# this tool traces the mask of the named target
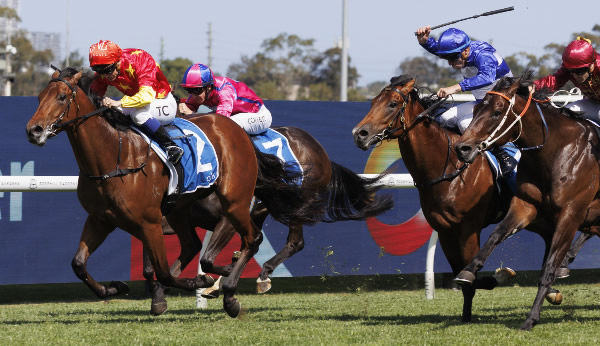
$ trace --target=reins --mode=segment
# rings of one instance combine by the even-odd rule
[[[62,119],[69,113],[71,104],[74,100],[77,107],[76,115],[79,115],[79,105],[75,100],[77,93],[77,86],[73,86],[68,82],[61,78],[54,78],[49,81],[49,84],[55,82],[61,82],[67,85],[71,89],[72,93],[65,109],[58,118],[56,122],[52,124],[50,132],[54,135],[56,135],[56,131],[63,129],[77,122],[80,123],[94,116],[101,114],[109,108],[107,107],[101,107],[89,113],[61,123]],[[145,161],[138,167],[134,168],[119,168],[122,144],[122,138],[118,129],[119,135],[119,145],[117,157],[117,161],[115,170],[105,174],[97,176],[88,176],[89,179],[94,180],[106,180],[113,177],[117,177],[135,173],[143,169],[146,165],[149,159],[151,148],[150,144],[148,144],[148,150]]]

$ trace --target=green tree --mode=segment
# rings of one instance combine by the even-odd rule
[[[181,82],[184,73],[189,66],[194,63],[189,59],[180,57],[178,57],[174,59],[167,59],[162,61],[160,68],[167,78],[172,88],[174,96],[181,98],[187,97],[187,94],[179,85]]]
[[[264,40],[261,46],[261,51],[252,56],[242,56],[241,62],[230,65],[227,72],[228,76],[244,82],[250,86],[261,98],[270,99],[334,100],[338,100],[341,63],[341,48],[330,48],[323,52],[319,52],[313,47],[314,39],[303,39],[295,35],[283,33],[275,37]],[[355,85],[359,76],[356,68],[349,66],[348,83],[350,87]],[[359,92],[348,92],[355,98],[365,99]]]
[[[31,43],[26,37],[24,31],[16,32],[11,39],[11,43],[17,50],[16,54],[11,56],[11,61],[12,69],[15,73],[15,79],[12,88],[12,94],[20,96],[35,96],[39,94],[47,84],[49,80],[49,72],[50,61],[54,60],[51,50],[38,51],[33,48]]]

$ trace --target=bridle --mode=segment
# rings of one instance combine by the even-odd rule
[[[93,116],[100,114],[109,108],[105,107],[101,107],[89,113],[79,117],[77,116],[73,119],[61,123],[62,119],[69,113],[71,104],[73,103],[77,95],[77,85],[75,87],[65,80],[61,78],[54,78],[49,81],[48,85],[54,82],[61,82],[67,85],[72,91],[71,96],[65,108],[54,123],[50,127],[49,131],[51,136],[56,136],[60,130],[61,130],[76,122],[84,121]],[[79,114],[79,104],[75,102],[77,109],[76,114]]]
[[[79,104],[75,101],[78,86],[73,86],[67,81],[61,78],[52,78],[48,83],[59,82],[66,84],[72,91],[71,96],[65,108],[54,123],[50,127],[50,136],[56,136],[59,131],[75,123],[80,123],[94,116],[101,114],[109,108],[107,107],[101,107],[93,111],[82,116],[77,116],[73,119],[63,122],[61,122],[65,115],[69,113],[71,105],[74,102],[77,108],[76,114],[79,114]],[[148,150],[145,161],[138,167],[134,168],[120,168],[119,169],[122,143],[122,139],[119,132],[119,148],[117,158],[116,169],[108,173],[97,176],[88,176],[89,179],[94,180],[106,180],[113,177],[123,176],[140,171],[146,166],[150,155],[151,145],[148,143]]]
[[[430,115],[431,112],[437,108],[441,104],[446,101],[447,97],[441,98],[415,117],[411,123],[407,125],[404,114],[410,97],[410,93],[406,95],[400,89],[390,86],[388,86],[381,91],[392,91],[398,93],[404,101],[400,107],[384,130],[373,136],[378,142],[392,138],[393,134],[400,130],[404,132],[399,136],[406,136],[409,130],[425,119],[434,120],[435,117]],[[445,174],[446,168],[449,164],[451,145],[451,140],[449,135],[444,131],[446,135],[448,143],[448,151],[444,168],[441,176],[425,183],[415,183],[415,187],[424,187],[433,185],[443,181],[449,181],[453,179],[469,166],[469,164],[465,163],[455,171],[449,174]],[[394,127],[398,122],[400,123]]]
[[[528,98],[524,108],[519,115],[513,110],[515,102],[516,95],[514,95],[510,98],[502,93],[495,91],[488,91],[487,94],[498,95],[510,103],[503,117],[500,122],[487,138],[478,145],[478,150],[482,152],[490,148],[490,146],[500,138],[506,134],[517,124],[519,125],[519,133],[515,139],[509,142],[514,142],[518,140],[522,134],[523,126],[521,120],[529,108],[532,100],[536,101],[536,106],[540,115],[545,128],[544,142],[541,144],[536,146],[524,148],[518,148],[523,151],[543,148],[545,144],[547,137],[548,128],[545,119],[537,101],[533,99],[533,90],[530,90]],[[497,135],[497,134],[508,119],[509,113],[515,117],[514,121],[508,125],[504,131]]]
[[[411,94],[405,94],[399,89],[394,87],[388,86],[381,91],[393,91],[401,95],[403,101],[401,106],[392,118],[386,128],[379,133],[372,136],[379,142],[380,142],[386,139],[391,139],[392,137],[397,131],[402,130],[401,136],[407,135],[408,131],[421,121],[427,118],[431,120],[434,118],[430,114],[433,110],[437,108],[441,103],[445,102],[446,98],[442,98],[438,100],[425,110],[415,117],[411,123],[407,125],[404,114]],[[394,127],[397,122],[399,122],[399,126]]]

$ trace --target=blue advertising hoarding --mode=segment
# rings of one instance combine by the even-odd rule
[[[428,240],[431,230],[423,222],[416,188],[385,190],[394,196],[395,206],[391,211],[369,222],[342,222],[304,227],[305,247],[275,271],[274,276],[365,275],[380,274],[420,273],[424,271]],[[67,282],[78,281],[71,269],[70,262],[75,253],[86,214],[81,207],[74,192],[0,192],[0,284]],[[385,150],[393,153],[397,146],[392,142],[370,151],[362,151],[355,147],[351,134],[352,129],[368,111],[370,103],[291,101],[265,101],[273,115],[273,126],[294,126],[302,128],[314,136],[324,146],[332,160],[358,173],[363,173],[368,162],[382,168],[394,164],[397,173],[407,173],[398,154],[377,156],[373,152]],[[33,97],[0,97],[0,114],[5,130],[1,138],[0,175],[46,175],[69,176],[78,174],[77,166],[66,135],[60,134],[41,147],[28,143],[25,134],[25,125],[37,107],[37,99]],[[138,253],[131,253],[136,244],[127,233],[118,229],[110,235],[105,242],[90,258],[88,269],[97,280],[126,280],[139,277],[138,268],[132,265]],[[523,270],[536,270],[540,268],[543,254],[543,243],[540,237],[526,230],[517,234],[498,247],[484,268],[490,271],[501,265]],[[259,265],[284,246],[287,236],[287,228],[269,218],[264,227],[265,241],[255,259],[254,265]],[[599,240],[595,238],[586,245],[571,268],[595,268],[600,266],[600,255],[597,249]],[[439,245],[435,257],[435,272],[449,272],[450,268]],[[490,231],[490,226],[483,233],[482,240],[486,239]]]

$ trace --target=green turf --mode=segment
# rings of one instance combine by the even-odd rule
[[[531,332],[523,332],[518,329],[530,308],[536,291],[535,285],[537,273],[519,273],[514,284],[497,288],[493,291],[478,291],[474,304],[474,322],[466,325],[460,322],[462,295],[459,291],[440,288],[444,275],[436,275],[437,288],[435,300],[426,300],[422,288],[423,275],[405,275],[293,278],[274,278],[272,292],[262,296],[254,294],[254,280],[241,280],[238,296],[246,312],[241,319],[231,319],[223,312],[221,299],[210,300],[208,310],[196,310],[194,294],[173,289],[169,298],[169,311],[158,318],[148,315],[150,300],[145,298],[142,282],[132,282],[130,295],[108,301],[98,301],[83,284],[20,285],[0,286],[0,344],[55,344],[66,345],[139,344],[226,345],[239,344],[292,345],[395,344],[418,345],[519,345],[600,344],[600,310],[598,300],[598,271],[575,271],[572,276],[556,285],[564,294],[565,300],[562,306],[544,305],[541,323]]]

